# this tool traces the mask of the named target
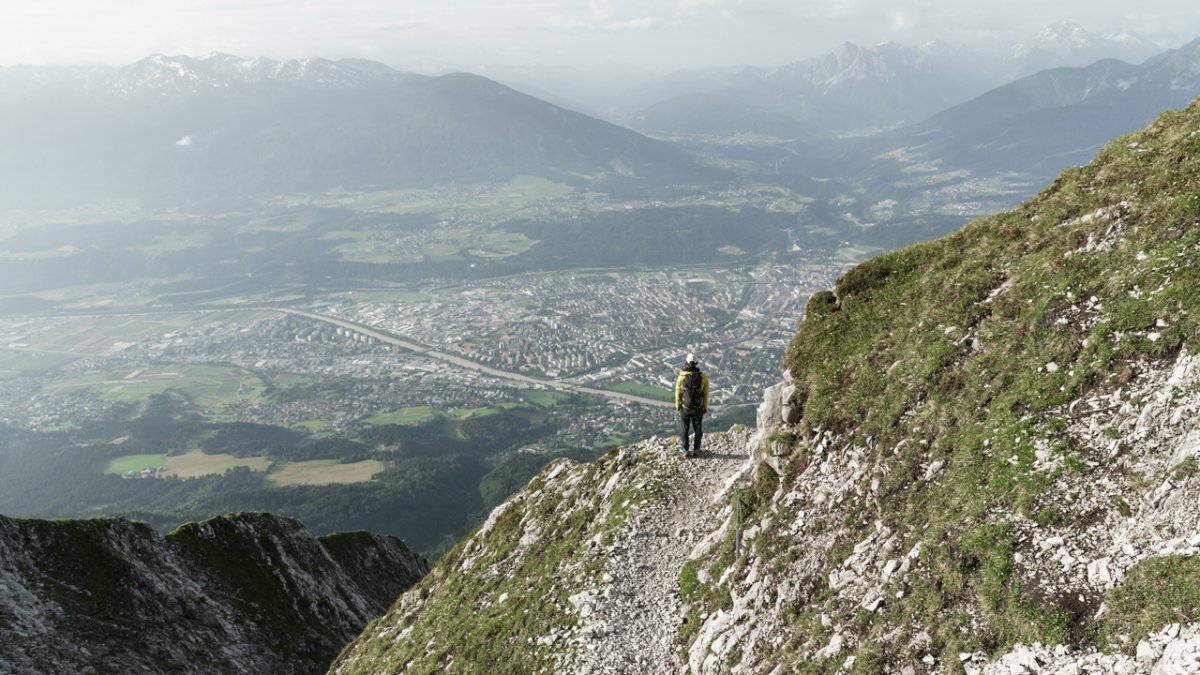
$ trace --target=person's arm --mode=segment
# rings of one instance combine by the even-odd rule
[[[681,409],[682,385],[684,374],[681,372],[677,377],[675,385],[675,403],[677,411]]]
[[[702,397],[703,403],[701,411],[702,415],[707,412],[709,396],[709,381],[705,373],[702,377]]]

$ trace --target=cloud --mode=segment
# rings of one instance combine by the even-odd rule
[[[564,31],[636,32],[649,31],[671,26],[678,25],[678,23],[659,16],[646,16],[629,19],[599,22],[594,20],[561,18],[551,20],[548,25],[552,29]]]
[[[914,21],[904,12],[900,10],[894,10],[890,12],[891,25],[890,26],[892,31],[903,31],[909,29],[914,25]]]
[[[175,142],[175,145],[179,147],[190,147],[194,145],[195,140],[194,136],[190,135],[185,135]]]
[[[663,15],[646,13],[643,4],[627,3],[623,6],[613,0],[590,0],[585,14],[574,16],[559,16],[551,19],[549,25],[552,29],[574,31],[632,32],[649,31],[669,26],[677,23]],[[687,2],[711,2],[715,0],[683,0]]]
[[[373,27],[369,30],[379,33],[403,33],[421,30],[423,28],[422,24],[414,22],[409,22],[405,23],[395,23]]]
[[[664,17],[646,16],[624,21],[612,22],[604,26],[604,30],[617,31],[643,31],[652,30],[666,26],[669,22]]]

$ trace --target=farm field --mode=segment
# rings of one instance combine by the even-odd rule
[[[428,406],[408,407],[395,411],[376,415],[367,419],[366,423],[379,425],[383,424],[416,425],[436,417],[441,417],[461,421],[478,417],[484,417],[496,414],[503,409],[511,409],[520,406],[516,404],[509,403],[488,407],[456,409],[447,411]]]
[[[119,352],[134,343],[156,336],[165,336],[176,332],[217,323],[224,325],[249,323],[276,314],[262,311],[233,311],[216,313],[56,317],[40,319],[8,319],[0,327],[0,337],[10,345],[3,353],[40,354],[58,354],[64,359],[108,356]]]
[[[83,390],[94,390],[107,400],[140,402],[152,395],[172,391],[180,391],[207,414],[219,414],[221,408],[234,402],[257,401],[263,397],[267,386],[261,377],[244,369],[232,366],[187,364],[157,365],[127,370],[92,372],[70,380],[51,383],[44,387],[45,393],[72,392]]]
[[[556,406],[564,400],[568,398],[568,395],[558,391],[542,390],[526,390],[521,393],[525,400],[535,405],[548,408]]]
[[[673,400],[673,392],[665,388],[634,382],[621,382],[614,384],[605,386],[606,389],[626,393],[667,401]]]
[[[130,455],[111,460],[104,473],[122,475],[131,471],[135,472],[162,467],[166,463],[168,456],[165,452],[156,454],[144,454]]]
[[[443,414],[440,410],[427,406],[401,408],[397,411],[377,415],[367,419],[367,423],[378,425],[390,424],[401,425],[414,425]]]
[[[75,361],[80,357],[66,353],[20,349],[0,348],[0,379],[12,378],[23,375],[36,374],[52,371]]]
[[[355,483],[371,481],[372,476],[383,471],[385,467],[383,462],[376,460],[367,460],[346,464],[336,460],[312,460],[296,462],[278,463],[268,475],[267,480],[277,486],[294,485],[322,485]]]

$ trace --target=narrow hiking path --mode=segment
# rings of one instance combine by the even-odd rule
[[[686,460],[676,452],[677,438],[656,438],[646,441],[665,489],[661,496],[642,507],[617,540],[615,550],[606,565],[606,587],[595,597],[580,646],[581,662],[576,671],[590,675],[627,674],[677,674],[683,666],[675,640],[683,619],[678,582],[681,569],[699,543],[729,517],[727,492],[748,467],[747,445],[753,430],[742,430],[705,436],[703,455]]]

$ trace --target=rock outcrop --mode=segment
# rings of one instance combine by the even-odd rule
[[[53,521],[0,518],[0,672],[87,673],[91,672],[322,673],[342,645],[427,571],[427,563],[395,538],[364,533],[344,533],[315,538],[298,521],[266,514],[236,514],[184,526],[164,537],[147,525],[119,519]]]

